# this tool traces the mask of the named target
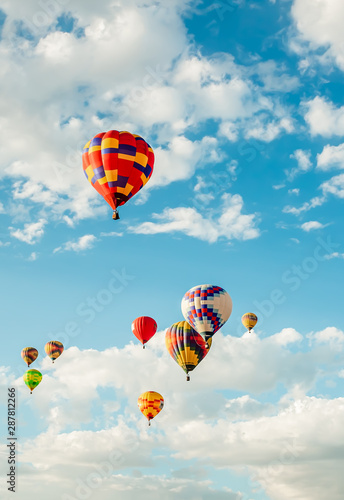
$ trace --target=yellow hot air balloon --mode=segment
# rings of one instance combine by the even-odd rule
[[[29,387],[30,391],[31,395],[33,390],[33,389],[38,386],[42,379],[42,375],[39,371],[34,369],[29,369],[31,370],[27,370],[23,376],[24,381],[27,386]]]
[[[253,329],[256,324],[258,320],[257,316],[253,313],[249,312],[250,313],[245,313],[242,317],[242,324],[247,328],[249,332]]]
[[[34,362],[38,356],[38,350],[32,347],[27,347],[23,349],[22,348],[21,355],[23,359],[27,364],[27,366],[31,366],[29,365]]]
[[[154,418],[162,409],[164,405],[164,400],[162,396],[158,393],[153,391],[148,391],[143,393],[142,393],[138,399],[138,406],[140,410],[143,414],[148,420],[148,425],[151,426],[150,420]]]

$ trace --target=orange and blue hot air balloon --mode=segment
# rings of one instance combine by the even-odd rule
[[[253,329],[256,324],[258,320],[257,316],[253,313],[249,312],[250,313],[245,313],[242,317],[242,324],[246,327],[249,332]]]
[[[141,394],[138,399],[138,406],[140,410],[143,414],[148,420],[148,425],[151,426],[151,421],[162,409],[164,405],[164,400],[162,396],[158,393],[154,391],[148,391]]]
[[[209,339],[221,328],[231,315],[232,309],[232,300],[228,293],[221,287],[207,284],[192,287],[183,297],[181,306],[183,315],[185,319],[203,338],[207,345]]]
[[[33,363],[36,360],[38,356],[38,350],[32,347],[25,347],[27,348],[23,348],[21,352],[21,355],[23,359],[27,364],[28,368],[32,362]]]
[[[153,149],[149,145],[143,138],[125,131],[111,130],[105,133],[99,133],[90,141],[84,147],[82,160],[84,172],[88,180],[92,185],[111,207],[114,211],[113,216],[114,220],[119,219],[117,208],[123,205],[141,189],[148,181],[153,173],[154,159]]]
[[[64,347],[62,343],[58,341],[49,341],[45,346],[45,351],[47,355],[51,358],[53,363],[62,353],[64,349]]]
[[[149,341],[157,331],[157,325],[156,321],[152,318],[147,316],[142,316],[135,319],[132,324],[132,332],[143,345],[143,348],[145,348],[145,343]]]
[[[187,374],[186,381],[190,380],[189,372],[195,369],[207,354],[211,345],[212,339],[208,339],[208,348],[203,338],[185,321],[181,321],[173,324],[166,332],[165,341],[167,349],[172,357]]]

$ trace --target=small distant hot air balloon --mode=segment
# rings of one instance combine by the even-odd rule
[[[228,293],[221,287],[207,284],[192,287],[183,297],[181,306],[183,315],[185,319],[203,338],[207,344],[209,339],[221,328],[231,315],[232,309],[232,300]]]
[[[24,381],[27,386],[28,386],[30,390],[30,394],[32,394],[32,391],[38,386],[42,379],[42,375],[39,371],[34,369],[29,369],[31,370],[27,370],[23,376]]]
[[[88,180],[98,192],[113,209],[113,220],[119,219],[117,208],[123,205],[141,189],[148,181],[153,173],[154,159],[154,154],[152,149],[149,145],[142,137],[123,131],[111,130],[105,133],[99,133],[90,141],[84,147],[82,160],[84,172]]]
[[[58,341],[51,341],[46,344],[44,349],[45,349],[46,354],[51,358],[54,364],[54,360],[58,358],[62,353],[64,349],[64,347],[62,343]]]
[[[148,425],[151,426],[150,420],[154,418],[162,409],[164,405],[164,400],[162,396],[158,393],[153,391],[148,391],[143,393],[142,393],[138,399],[138,406],[140,410],[143,414],[148,420]]]
[[[249,332],[253,329],[256,324],[258,320],[257,316],[253,313],[249,312],[244,314],[241,319],[243,325],[247,328]]]
[[[208,339],[208,348],[203,338],[185,321],[181,321],[173,324],[166,332],[165,341],[167,349],[172,357],[187,374],[186,381],[190,380],[189,372],[195,369],[196,367],[208,353],[212,342],[211,338]]]
[[[25,347],[27,348],[23,348],[21,352],[21,355],[23,359],[27,364],[28,368],[32,362],[33,363],[36,359],[38,356],[38,350],[32,347]]]
[[[145,348],[145,343],[149,341],[153,337],[157,330],[157,325],[156,321],[152,318],[147,316],[142,316],[135,319],[131,325],[133,334],[136,336],[139,341],[143,344],[143,348]]]

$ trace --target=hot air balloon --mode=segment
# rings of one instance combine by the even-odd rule
[[[30,365],[30,364],[34,362],[38,356],[38,350],[32,347],[27,347],[23,349],[22,348],[21,355],[23,359],[27,364],[28,368]]]
[[[221,287],[207,284],[192,287],[183,297],[181,306],[183,315],[185,319],[204,339],[207,345],[209,339],[220,329],[230,316],[232,311],[232,300],[228,293]]]
[[[51,358],[54,364],[54,360],[58,358],[62,353],[64,349],[64,347],[62,343],[58,341],[51,341],[46,344],[44,349],[45,349],[46,354]]]
[[[246,313],[242,316],[241,320],[243,325],[247,328],[249,332],[253,329],[256,324],[258,320],[257,316],[253,313]]]
[[[162,409],[164,405],[164,400],[162,396],[158,393],[153,391],[148,391],[143,393],[142,393],[138,399],[138,406],[140,410],[143,414],[148,420],[148,425],[151,426],[150,420],[154,418]]]
[[[143,344],[143,348],[145,348],[145,343],[152,338],[152,336],[156,333],[157,329],[157,325],[156,321],[152,318],[147,316],[143,316],[135,319],[131,325],[133,334],[136,336],[139,341]]]
[[[206,347],[204,339],[185,321],[181,321],[173,324],[166,332],[165,341],[167,349],[172,357],[187,374],[186,381],[190,380],[189,372],[196,368],[196,367],[207,354],[211,345],[212,339],[208,340],[209,348]]]
[[[42,375],[39,371],[34,369],[29,369],[31,370],[27,370],[23,376],[24,381],[27,386],[29,387],[31,395],[34,388],[38,386],[42,379]]]
[[[145,141],[142,137],[123,131],[111,130],[105,133],[99,133],[90,141],[85,146],[83,152],[83,170],[88,180],[114,211],[113,216],[114,220],[119,219],[117,208],[123,205],[143,187],[148,181],[153,173],[154,159],[154,154],[152,148]]]

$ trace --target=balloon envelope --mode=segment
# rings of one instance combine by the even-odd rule
[[[36,360],[38,356],[38,350],[32,347],[25,347],[27,348],[23,348],[21,352],[21,355],[23,359],[27,365],[28,366]]]
[[[245,313],[242,317],[242,323],[248,330],[249,332],[255,326],[258,320],[257,316],[253,313]]]
[[[206,341],[218,331],[228,319],[232,311],[232,300],[228,293],[221,287],[207,284],[192,287],[183,297],[181,306],[183,315],[185,319]]]
[[[86,178],[117,214],[116,210],[119,206],[123,205],[143,187],[148,181],[153,173],[154,159],[154,154],[152,149],[146,141],[141,137],[125,131],[111,130],[107,132],[98,134],[90,141],[85,146],[83,152],[83,168]]]
[[[158,393],[154,391],[148,391],[141,394],[138,399],[138,406],[140,410],[143,414],[148,420],[150,426],[150,420],[154,418],[162,409],[164,405],[164,400],[162,396]]]
[[[56,359],[61,355],[64,349],[63,345],[61,342],[57,341],[49,341],[45,346],[45,351],[47,355],[51,358],[54,363],[55,358]]]
[[[31,370],[27,370],[23,376],[23,377],[25,384],[29,387],[31,394],[33,390],[33,389],[38,386],[42,379],[42,375],[39,371],[34,369],[29,369]]]
[[[196,367],[208,353],[211,345],[212,339],[208,340],[209,347],[207,348],[204,340],[186,321],[182,321],[173,324],[166,332],[165,341],[167,349],[172,357],[187,374],[187,380],[189,380],[188,373],[196,368]]]
[[[157,330],[157,325],[156,321],[152,318],[147,316],[142,316],[135,319],[132,324],[132,332],[143,345],[153,337]]]

